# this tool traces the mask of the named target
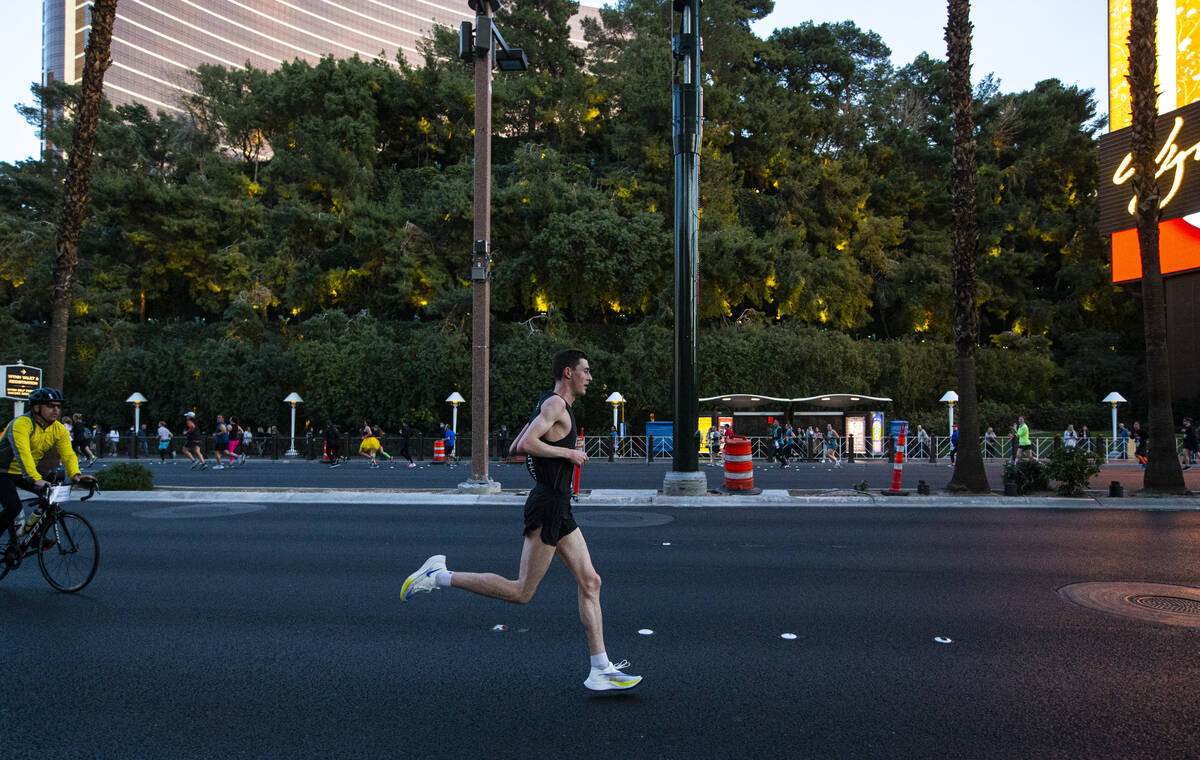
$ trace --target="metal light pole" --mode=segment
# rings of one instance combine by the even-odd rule
[[[948,404],[949,424],[949,432],[953,432],[954,422],[954,406],[959,400],[959,396],[955,391],[951,390],[946,392],[940,399],[941,402]]]
[[[472,472],[471,479],[459,485],[459,490],[474,493],[499,493],[500,484],[490,479],[488,475],[490,326],[490,280],[491,258],[490,229],[492,100],[492,66],[498,63],[504,71],[521,71],[528,67],[522,49],[509,47],[493,24],[491,15],[501,7],[501,0],[469,0],[468,6],[477,13],[473,29],[469,21],[460,24],[459,57],[474,59],[475,81],[475,104],[473,238],[471,271],[473,300],[472,309]]]
[[[136,459],[138,446],[138,437],[140,430],[140,405],[148,400],[139,392],[134,392],[125,401],[134,405],[134,420],[132,440],[132,456]]]
[[[294,457],[300,455],[295,446],[295,437],[296,407],[299,403],[303,403],[303,399],[295,392],[291,392],[283,401],[291,405],[291,420],[290,443],[289,451],[285,452],[285,456]]]
[[[700,432],[698,426],[699,406],[696,364],[697,308],[699,284],[698,258],[699,194],[699,169],[702,131],[701,42],[698,27],[702,0],[674,0],[673,8],[680,16],[678,30],[672,41],[672,52],[675,62],[673,93],[673,144],[675,173],[674,232],[675,279],[675,365],[673,443],[673,469],[664,479],[664,493],[670,495],[703,495],[707,489],[706,476],[699,471]]]
[[[1110,392],[1101,402],[1111,404],[1111,422],[1112,428],[1111,449],[1118,458],[1122,455],[1117,448],[1118,414],[1118,404],[1128,401],[1122,395],[1117,392]]]

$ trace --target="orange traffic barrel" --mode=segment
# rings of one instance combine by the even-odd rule
[[[446,463],[444,442],[442,439],[435,439],[433,447],[433,463]]]
[[[755,488],[753,477],[753,465],[750,439],[734,435],[730,435],[725,438],[724,461],[724,489],[731,492],[756,494],[761,493],[761,489]]]
[[[895,447],[895,451],[893,467],[893,476],[890,490],[882,492],[887,495],[907,495],[907,492],[901,491],[902,473],[903,466],[906,447],[906,429],[907,423],[901,423]]]

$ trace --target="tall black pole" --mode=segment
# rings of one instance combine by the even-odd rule
[[[472,343],[471,452],[472,474],[470,480],[460,484],[459,490],[476,493],[495,493],[500,491],[500,484],[490,479],[488,464],[490,377],[490,284],[491,252],[490,229],[492,108],[492,71],[495,47],[493,43],[489,1],[471,2],[470,7],[477,12],[474,49],[475,99],[473,238],[471,262],[472,296]],[[469,47],[465,39],[462,46]]]
[[[673,37],[672,51],[675,62],[673,88],[673,141],[675,172],[675,219],[674,242],[675,268],[675,368],[673,438],[673,471],[664,481],[664,492],[689,495],[702,494],[706,491],[706,478],[699,470],[700,433],[698,423],[699,410],[696,353],[699,276],[698,230],[699,224],[699,174],[702,108],[700,56],[701,46],[698,24],[702,0],[674,0],[673,8],[679,14],[678,33]]]

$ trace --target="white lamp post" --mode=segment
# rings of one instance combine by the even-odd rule
[[[140,431],[140,405],[148,401],[140,392],[135,392],[126,399],[126,403],[130,403],[134,405],[135,412],[133,430],[133,453],[136,458],[137,451],[137,437]]]
[[[614,392],[605,400],[612,405],[613,415],[613,427],[617,429],[618,423],[618,412],[619,406],[625,402],[624,397],[618,392]]]
[[[1111,404],[1112,436],[1112,450],[1119,455],[1116,448],[1117,444],[1118,414],[1117,407],[1119,403],[1124,403],[1128,401],[1119,393],[1114,391],[1108,394],[1101,402]]]
[[[949,424],[949,433],[952,434],[954,425],[954,406],[959,400],[959,396],[954,390],[949,390],[940,399],[941,402],[948,404]]]
[[[465,398],[459,393],[456,391],[450,394],[445,400],[452,405],[452,430],[457,438],[457,409],[459,404],[465,403]]]
[[[295,446],[295,436],[296,408],[297,404],[304,402],[297,392],[291,392],[283,401],[291,405],[291,427],[290,448],[284,455],[294,457],[300,455]]]

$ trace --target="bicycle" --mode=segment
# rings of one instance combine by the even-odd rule
[[[52,483],[32,497],[22,500],[22,506],[42,511],[41,518],[31,531],[17,535],[18,520],[8,529],[12,540],[0,556],[0,579],[20,567],[23,561],[36,555],[41,572],[49,584],[57,590],[66,593],[76,593],[88,585],[95,576],[99,560],[99,547],[95,532],[90,523],[80,514],[63,509],[62,505],[68,501],[73,485],[57,485]],[[79,501],[87,501],[100,490],[95,482],[81,486],[90,492]]]

